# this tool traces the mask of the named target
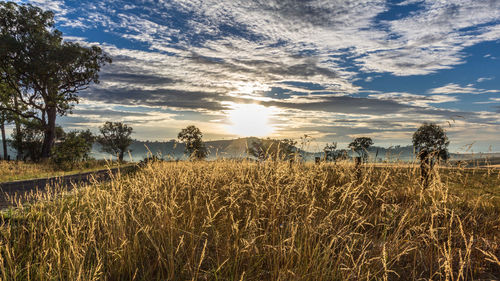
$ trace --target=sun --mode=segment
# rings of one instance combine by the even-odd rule
[[[230,122],[229,130],[228,131],[233,134],[244,137],[254,136],[255,137],[260,137],[267,136],[273,133],[274,129],[270,123],[270,119],[275,113],[275,109],[256,104],[235,104],[232,109],[228,113],[228,118]]]

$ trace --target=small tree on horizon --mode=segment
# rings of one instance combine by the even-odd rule
[[[348,147],[357,153],[363,161],[363,162],[367,162],[368,158],[368,149],[373,143],[372,139],[369,137],[359,137],[357,138],[356,138],[350,143]]]
[[[333,142],[330,144],[327,143],[323,149],[324,153],[324,157],[326,162],[332,161],[336,161],[337,157],[337,150],[336,152],[337,146],[337,142]]]
[[[191,125],[181,130],[178,134],[178,139],[185,144],[185,153],[190,157],[188,158],[193,159],[200,160],[206,158],[208,155],[208,151],[202,139],[203,135],[199,128],[193,125]]]
[[[413,135],[412,141],[415,152],[421,164],[421,175],[424,182],[424,186],[427,187],[429,182],[430,174],[437,160],[449,160],[448,146],[450,142],[443,128],[434,123],[423,123]]]
[[[121,122],[111,122],[107,121],[103,126],[99,128],[101,135],[97,138],[97,142],[102,146],[102,151],[114,155],[118,155],[119,162],[123,161],[124,154],[127,150],[133,140],[130,136],[133,132],[133,128]]]

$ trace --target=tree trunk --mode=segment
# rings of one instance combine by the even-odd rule
[[[421,169],[421,180],[423,184],[424,189],[426,189],[429,187],[431,178],[431,173],[433,165],[431,161],[430,156],[425,156],[427,157],[423,159],[422,158],[420,167]]]
[[[7,143],[5,132],[5,127],[4,120],[1,120],[0,126],[2,138],[3,150],[3,158],[4,160],[8,160],[8,156]]]
[[[119,154],[119,162],[123,162],[124,154],[124,150],[121,150]]]
[[[42,149],[41,158],[44,160],[49,158],[51,153],[51,150],[53,146],[55,141],[56,132],[56,119],[57,111],[55,107],[51,107],[47,108],[47,124],[45,125],[44,140],[42,147]]]
[[[16,137],[17,139],[15,140],[19,145],[22,141],[22,139],[19,139],[21,135],[20,136],[21,126],[21,121],[19,116],[17,114],[15,117],[14,123],[15,121],[15,126],[16,130],[18,133]],[[22,146],[20,146],[17,151],[16,159],[21,161],[23,154]],[[14,105],[16,110],[19,110],[19,106],[17,98],[17,95],[14,95]]]

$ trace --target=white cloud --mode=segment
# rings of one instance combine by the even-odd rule
[[[486,81],[492,80],[495,78],[493,77],[480,77],[482,78],[478,78],[477,81],[478,83]]]
[[[475,104],[493,104],[500,103],[500,98],[489,98],[487,101],[475,102]]]
[[[407,104],[414,106],[423,107],[428,107],[432,104],[437,104],[451,102],[455,102],[459,100],[455,96],[443,95],[418,95],[409,93],[393,92],[387,92],[389,93],[384,93],[372,94],[368,97],[385,100],[392,100],[396,101],[400,103]]]
[[[458,84],[454,83],[449,83],[449,84],[436,88],[430,90],[429,92],[433,94],[479,94],[492,93],[496,93],[500,92],[500,90],[488,90],[476,88],[473,84],[469,84],[465,86],[462,86]]]

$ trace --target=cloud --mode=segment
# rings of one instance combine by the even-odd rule
[[[113,103],[119,102],[124,105],[129,105],[157,107],[168,107],[192,110],[200,110],[217,111],[226,109],[221,102],[229,99],[222,94],[214,92],[189,91],[178,89],[174,89],[160,88],[152,90],[148,90],[137,88],[120,88],[122,87],[100,88],[95,87],[91,90],[81,95],[86,99],[102,102]]]
[[[475,104],[491,104],[500,103],[500,98],[489,98],[487,101],[475,102]]]
[[[385,100],[392,100],[401,103],[421,107],[428,107],[432,104],[437,104],[451,102],[455,102],[459,100],[454,96],[442,95],[417,95],[408,93],[394,92],[390,92],[386,93],[378,93],[369,95],[370,98],[373,98]]]
[[[458,84],[454,83],[449,83],[449,84],[436,88],[430,90],[429,92],[433,94],[479,94],[492,93],[496,93],[500,92],[500,90],[489,90],[481,89],[474,87],[474,84],[469,84],[465,86],[462,86]]]
[[[147,74],[125,73],[111,73],[107,72],[99,77],[107,82],[113,82],[123,84],[136,85],[140,84],[151,85],[166,85],[174,83],[175,81],[174,79],[167,77],[162,77],[156,74]]]
[[[478,78],[477,81],[478,83],[486,81],[492,80],[495,78],[493,77],[480,77],[482,78]]]

